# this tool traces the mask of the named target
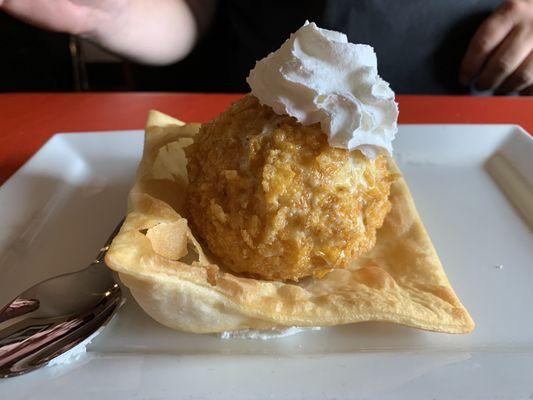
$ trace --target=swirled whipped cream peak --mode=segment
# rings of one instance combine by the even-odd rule
[[[268,105],[278,114],[291,116],[304,125],[320,123],[322,131],[328,136],[328,142],[331,146],[350,150],[359,149],[367,156],[373,158],[382,148],[392,154],[392,143],[397,131],[398,107],[388,83],[378,75],[376,54],[371,46],[349,43],[345,34],[320,28],[314,23],[307,22],[291,36],[279,49],[258,62],[250,72],[247,81],[251,88],[251,93],[264,105]]]

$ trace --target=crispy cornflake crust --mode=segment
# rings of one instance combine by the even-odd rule
[[[327,326],[368,321],[391,322],[427,330],[451,333],[468,333],[474,329],[474,322],[452,289],[429,237],[419,217],[404,178],[400,176],[391,187],[392,209],[378,233],[377,244],[371,252],[355,261],[346,269],[334,270],[321,279],[307,279],[295,284],[244,278],[225,271],[192,234],[183,215],[187,183],[186,160],[183,148],[191,144],[200,124],[186,124],[156,111],[151,111],[147,123],[143,156],[137,174],[137,178],[128,200],[128,215],[120,232],[113,242],[106,256],[106,265],[118,272],[121,280],[131,291],[134,298],[149,315],[162,324],[174,329],[198,333],[209,333],[245,329],[264,329],[294,326]],[[392,158],[388,164],[393,173],[401,174]]]

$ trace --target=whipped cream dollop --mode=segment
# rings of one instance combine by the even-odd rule
[[[371,46],[349,43],[345,34],[320,28],[314,23],[307,22],[291,36],[279,49],[258,62],[250,72],[247,81],[251,88],[251,93],[264,105],[268,105],[278,114],[291,116],[304,125],[319,123],[323,132],[328,135],[328,143],[332,146],[349,150],[360,149],[367,156],[373,158],[381,148],[392,154],[392,143],[397,131],[398,107],[394,99],[394,92],[390,89],[389,84],[378,75],[376,54]]]

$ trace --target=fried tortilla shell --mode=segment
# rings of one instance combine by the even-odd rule
[[[406,183],[393,160],[389,159],[389,169],[400,176],[391,187],[391,210],[378,234],[376,246],[366,255],[355,260],[345,269],[334,270],[321,279],[310,278],[294,283],[261,280],[242,277],[226,271],[192,233],[184,216],[184,203],[187,186],[186,158],[183,149],[192,143],[199,124],[187,124],[153,110],[148,117],[143,156],[138,169],[136,182],[128,198],[128,214],[122,229],[111,245],[106,257],[106,265],[119,273],[120,280],[129,288],[134,298],[149,315],[162,324],[174,329],[198,333],[209,333],[247,329],[264,329],[294,326],[328,326],[368,321],[391,322],[427,330],[451,333],[467,333],[473,330],[474,322],[452,289],[429,237],[418,215]]]

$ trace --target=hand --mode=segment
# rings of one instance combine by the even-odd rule
[[[518,92],[528,95],[533,95],[533,0],[508,0],[483,22],[471,40],[461,65],[459,81],[466,86],[477,76],[476,87],[480,89],[494,89],[500,93]]]
[[[53,1],[47,0],[0,0],[0,9],[15,17],[38,27],[54,31],[62,32],[79,35],[85,35],[96,29],[100,18],[105,15],[107,18],[115,16],[121,12],[126,5],[127,0],[57,0]]]

